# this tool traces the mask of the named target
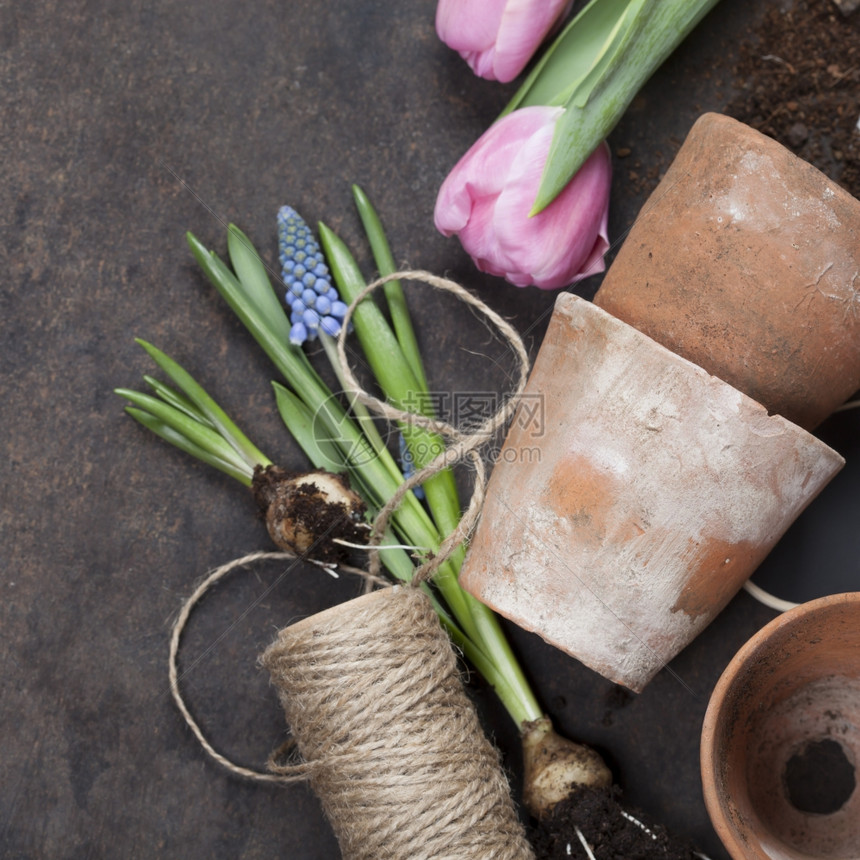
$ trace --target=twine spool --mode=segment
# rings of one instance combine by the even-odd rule
[[[412,587],[396,587],[372,592],[283,629],[261,659],[270,673],[303,761],[300,765],[272,766],[275,771],[288,774],[297,766],[307,775],[337,836],[344,858],[351,860],[439,860],[443,858],[522,860],[533,856],[515,811],[497,753],[484,734],[474,708],[463,690],[452,648],[425,593]]]

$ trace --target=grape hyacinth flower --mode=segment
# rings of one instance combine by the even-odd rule
[[[331,282],[329,271],[322,252],[308,225],[295,210],[288,206],[284,206],[278,211],[277,220],[278,240],[283,282],[286,287],[285,300],[290,309],[290,343],[300,345],[306,341],[316,339],[320,331],[333,337],[340,333],[343,319],[348,309]]]

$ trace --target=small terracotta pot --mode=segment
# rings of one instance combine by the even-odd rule
[[[860,388],[860,202],[777,142],[728,117],[707,113],[696,122],[670,168],[643,208],[594,299],[599,306],[762,403],[771,414],[780,414],[806,429],[812,429]]]
[[[470,593],[519,625],[534,632],[613,681],[638,691],[709,623],[737,591],[799,513],[845,462],[837,453],[780,416],[768,416],[760,404],[587,301],[561,293],[517,414],[489,481],[482,516],[461,572],[460,581]]]
[[[826,597],[802,605],[777,618],[759,632],[734,657],[715,688],[704,720],[701,749],[702,779],[707,808],[718,834],[734,860],[801,860],[860,857],[860,792],[856,768],[860,765],[860,592]]]

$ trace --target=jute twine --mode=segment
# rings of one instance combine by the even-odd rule
[[[172,633],[170,663],[171,690],[182,713],[206,751],[235,774],[268,781],[309,780],[323,807],[347,860],[415,860],[443,858],[521,860],[534,857],[514,808],[498,754],[487,739],[461,681],[453,649],[426,594],[416,586],[432,576],[470,532],[480,515],[486,473],[479,451],[512,416],[528,373],[528,356],[515,329],[454,282],[422,272],[405,271],[380,279],[367,287],[350,306],[337,347],[346,384],[358,399],[387,419],[421,426],[447,439],[447,447],[432,463],[416,472],[376,516],[371,533],[369,570],[363,575],[374,584],[379,582],[379,545],[387,523],[407,491],[445,467],[468,458],[475,467],[475,490],[458,529],[444,540],[436,554],[419,567],[411,585],[380,589],[287,627],[261,657],[282,702],[296,747],[287,762],[270,759],[268,775],[235,765],[209,745],[181,698],[176,663],[182,630],[191,611],[212,584],[238,566],[263,557],[291,557],[284,553],[263,553],[237,560],[210,574],[186,603]],[[498,412],[476,430],[465,434],[448,424],[393,408],[360,388],[346,359],[345,332],[356,307],[373,290],[393,279],[420,281],[453,294],[480,310],[499,328],[520,360],[520,376],[515,391]]]
[[[483,504],[487,473],[479,452],[512,417],[519,404],[519,399],[528,379],[529,361],[526,349],[516,329],[484,303],[454,281],[424,271],[406,270],[383,277],[368,285],[357,295],[345,314],[337,348],[343,379],[351,394],[373,411],[392,422],[401,422],[423,428],[446,438],[450,444],[432,461],[409,477],[379,512],[374,522],[369,543],[371,548],[379,544],[388,521],[407,493],[438,472],[468,458],[475,469],[474,487],[468,507],[455,530],[443,540],[435,556],[416,570],[412,582],[418,584],[429,579],[458,546],[467,539],[477,523]],[[394,280],[420,281],[438,290],[451,293],[464,303],[476,309],[495,325],[518,359],[519,373],[511,395],[497,411],[471,432],[465,433],[446,422],[399,409],[367,392],[360,386],[351,369],[346,352],[346,342],[348,325],[361,302],[382,285]],[[380,570],[379,553],[371,552],[369,574],[378,577]]]
[[[532,856],[515,811],[497,753],[484,734],[473,705],[465,694],[452,648],[426,595],[416,588],[402,587],[374,592],[284,629],[262,657],[278,693],[313,789],[319,797],[345,858],[411,860],[450,858],[507,858],[521,860]],[[282,766],[290,774],[294,764]]]

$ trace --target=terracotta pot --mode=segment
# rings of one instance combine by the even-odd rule
[[[860,791],[856,786],[860,749],[860,592],[822,598],[805,604],[775,619],[755,636],[736,654],[714,690],[703,726],[701,753],[703,786],[708,812],[721,839],[734,860],[809,860],[813,858],[860,858]]]
[[[768,409],[810,430],[860,388],[860,201],[773,140],[736,121],[718,114],[707,114],[697,121],[662,181],[646,203],[594,299],[599,306],[754,398]]]
[[[488,485],[482,517],[460,574],[465,589],[517,624],[536,633],[610,679],[637,691],[710,622],[741,586],[794,519],[844,463],[839,454],[780,416],[770,416],[750,398],[588,302],[564,292],[559,298],[524,395],[522,411],[515,418]]]

